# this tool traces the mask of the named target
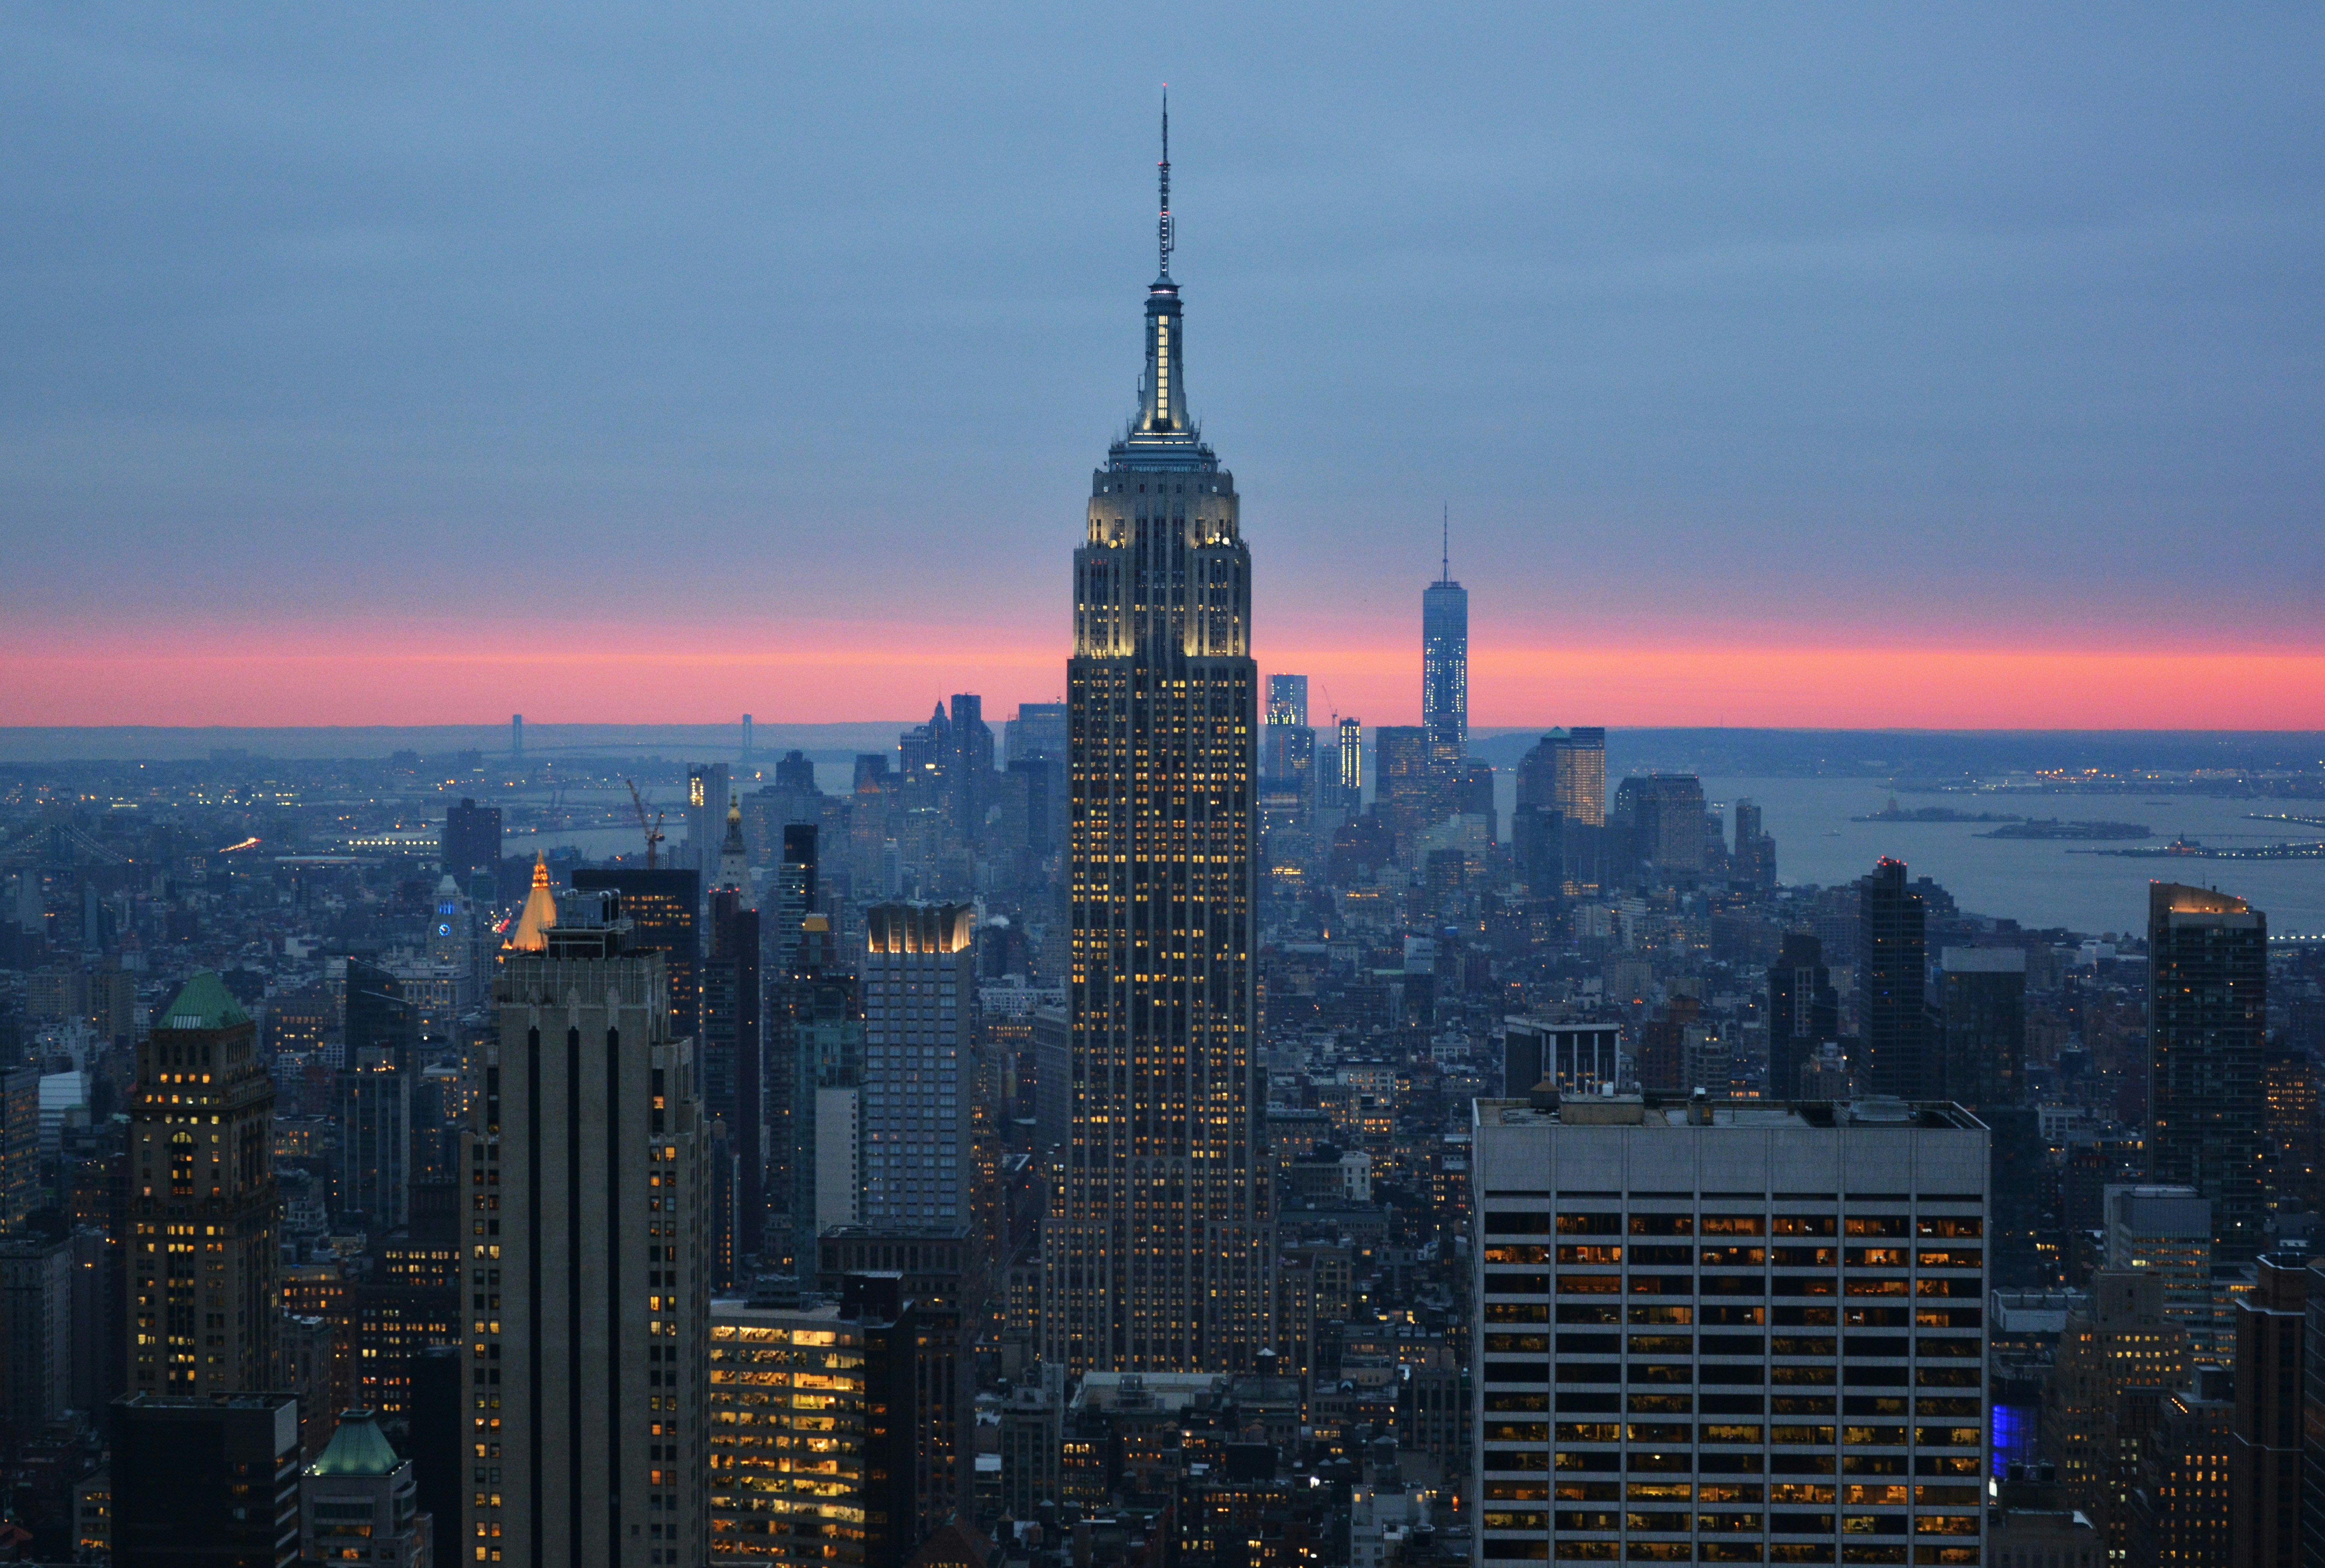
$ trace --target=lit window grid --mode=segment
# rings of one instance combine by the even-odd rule
[[[809,1326],[714,1321],[710,1332],[709,1369],[711,1561],[715,1563],[788,1563],[804,1565],[861,1563],[864,1550],[864,1354],[854,1327],[836,1319],[829,1324]]]
[[[1220,518],[1206,515],[1205,476],[1195,477],[1193,512],[1178,502],[1185,478],[1133,471],[1101,474],[1091,514],[1090,544],[1077,553],[1077,656],[1070,667],[1072,947],[1071,1000],[1077,1072],[1066,1175],[1052,1198],[1060,1243],[1045,1280],[1052,1357],[1067,1364],[1172,1369],[1238,1364],[1269,1340],[1261,1202],[1252,1175],[1251,1031],[1256,997],[1249,951],[1257,672],[1246,655],[1249,557],[1233,535],[1231,487]],[[1172,496],[1167,505],[1131,499],[1132,480]]]
[[[1494,1322],[1496,1308],[1542,1307],[1542,1334],[1554,1343],[1561,1307],[1612,1307],[1625,1322],[1614,1331],[1626,1336],[1621,1352],[1559,1357],[1551,1368],[1559,1383],[1582,1385],[1561,1392],[1582,1395],[1617,1389],[1618,1412],[1579,1412],[1580,1422],[1547,1409],[1539,1416],[1489,1411],[1496,1394],[1551,1393],[1548,1382],[1497,1379],[1496,1364],[1487,1360],[1480,1381],[1479,1504],[1487,1560],[1514,1554],[1521,1540],[1551,1532],[1556,1516],[1579,1527],[1555,1529],[1558,1542],[1614,1544],[1626,1557],[1676,1549],[1691,1535],[1699,1546],[1737,1545],[1763,1532],[1743,1526],[1746,1510],[1764,1521],[1779,1513],[1825,1512],[1837,1517],[1823,1531],[1768,1529],[1770,1561],[1829,1561],[1804,1554],[1812,1543],[1839,1539],[1869,1545],[1894,1538],[1928,1547],[1933,1562],[1975,1559],[1934,1555],[1950,1549],[1974,1551],[1982,1538],[1987,1428],[1983,1391],[1985,1334],[1945,1336],[1966,1353],[1924,1360],[1919,1322],[1906,1331],[1913,1352],[1896,1357],[1848,1356],[1846,1323],[1831,1327],[1835,1348],[1829,1355],[1727,1358],[1637,1349],[1638,1340],[1671,1339],[1635,1314],[1684,1313],[1691,1320],[1685,1334],[1695,1344],[1705,1307],[1759,1308],[1767,1321],[1784,1308],[1829,1309],[1844,1319],[1853,1300],[1862,1307],[1904,1301],[1917,1320],[1925,1308],[1952,1319],[1957,1301],[1984,1302],[1982,1243],[1976,1269],[1920,1267],[1921,1252],[1967,1252],[1909,1235],[1903,1248],[1851,1248],[1836,1237],[1833,1263],[1813,1269],[1774,1267],[1763,1277],[1764,1287],[1782,1290],[1779,1281],[1821,1282],[1835,1289],[1832,1294],[1708,1296],[1697,1290],[1644,1299],[1632,1294],[1635,1276],[1627,1261],[1621,1265],[1619,1294],[1561,1292],[1569,1276],[1603,1281],[1608,1264],[1546,1262],[1548,1294],[1494,1293],[1490,1274],[1481,1280],[1480,1355],[1491,1355],[1492,1336],[1522,1337],[1524,1331]],[[1780,1388],[1829,1389],[1835,1413],[1785,1420],[1773,1414],[1706,1420],[1690,1391],[1687,1419],[1637,1420],[1634,1390],[1644,1388],[1647,1400],[1676,1397],[1631,1376],[1634,1367],[1681,1367],[1690,1369],[1689,1390],[1757,1387],[1766,1409],[1778,1398],[1824,1398],[1824,1395],[1781,1395]],[[1865,1386],[1898,1388],[1912,1404],[1913,1415],[1848,1416],[1848,1366],[1899,1374],[1898,1382]],[[1608,1241],[1627,1260],[1635,1239],[1627,1229],[1630,1213],[1669,1215],[1684,1211],[1670,1202],[1636,1208],[1568,1198],[1560,1211],[1589,1211],[1621,1216],[1622,1230]],[[1696,1489],[1684,1507],[1674,1508],[1672,1472],[1634,1470],[1634,1456],[1693,1455],[1684,1485]],[[1922,1211],[1884,1207],[1877,1218],[1905,1218],[1910,1230],[1923,1221],[1966,1218],[1960,1207],[1928,1205]],[[1839,1225],[1842,1210],[1805,1200],[1761,1211],[1764,1245],[1774,1249],[1764,1222],[1783,1213],[1832,1215]],[[1894,1267],[1838,1264],[1851,1251],[1901,1250],[1907,1259]],[[1702,1456],[1752,1456],[1757,1471],[1705,1471]],[[1971,1395],[1922,1388],[1924,1376],[1955,1378],[1967,1369]],[[1896,1463],[1902,1474],[1849,1480],[1850,1463]],[[1502,1237],[1503,1244],[1538,1245],[1555,1260],[1560,1241],[1553,1234]],[[1709,1381],[1705,1373],[1756,1371],[1765,1363],[1768,1376],[1758,1383]],[[1755,1331],[1771,1342],[1822,1338],[1812,1331],[1781,1336],[1778,1322],[1764,1321]],[[1823,1478],[1803,1471],[1773,1471],[1769,1465],[1787,1459],[1829,1466]],[[1689,1250],[1705,1246],[1700,1218],[1740,1215],[1743,1210],[1706,1207],[1697,1211],[1697,1232]],[[1852,1429],[1868,1433],[1894,1427],[1898,1443],[1848,1443]],[[1541,1437],[1518,1442],[1495,1437],[1494,1431],[1539,1424]],[[1639,1527],[1648,1517],[1661,1523],[1685,1513],[1692,1528],[1652,1531]],[[1974,1422],[1976,1443],[1922,1443],[1923,1436],[1958,1436]],[[1621,1369],[1623,1379],[1570,1378],[1569,1370]],[[1690,1442],[1640,1440],[1647,1431],[1686,1432]],[[1751,1433],[1766,1441],[1711,1443],[1712,1433]],[[1539,1455],[1540,1471],[1495,1468]],[[1481,1275],[1495,1236],[1487,1230],[1479,1237]],[[1944,1296],[1922,1297],[1924,1280],[1943,1283]],[[1644,1274],[1670,1277],[1675,1266],[1647,1264]],[[1504,1203],[1490,1213],[1548,1213],[1544,1208],[1518,1211]],[[1684,1271],[1690,1285],[1700,1286],[1700,1263]],[[1569,1465],[1599,1454],[1609,1459],[1605,1466]],[[1810,1501],[1825,1486],[1835,1492],[1830,1504]],[[1523,1497],[1538,1475],[1543,1498]],[[1890,1294],[1848,1294],[1858,1284]],[[1922,1475],[1940,1467],[1961,1471],[1959,1475]],[[1785,1544],[1803,1547],[1803,1555],[1780,1553]],[[1876,1211],[1850,1210],[1851,1218],[1876,1218]],[[1976,1414],[1963,1414],[1957,1406],[1967,1396]],[[1603,1431],[1613,1434],[1605,1442],[1585,1441]],[[1579,1495],[1561,1499],[1561,1482]],[[1707,1502],[1703,1487],[1720,1489]]]

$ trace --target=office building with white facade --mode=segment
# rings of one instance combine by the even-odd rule
[[[1957,1107],[1880,1100],[1829,1105],[1598,1096],[1559,1099],[1477,1100],[1473,1124],[1478,1560],[1978,1564],[1983,1545],[1987,1425],[1984,1392],[1987,1129]]]

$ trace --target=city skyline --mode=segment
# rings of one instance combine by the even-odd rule
[[[1512,18],[1506,49],[1457,29],[1408,50],[1386,18],[1361,15],[1321,54],[1263,19],[1188,26],[1134,46],[1137,71],[1181,81],[1187,245],[1204,265],[1219,353],[1193,411],[1237,429],[1277,571],[1257,587],[1261,668],[1311,672],[1339,710],[1412,723],[1410,594],[1427,580],[1428,513],[1450,501],[1473,561],[1472,719],[1487,726],[1583,710],[1636,723],[2301,728],[2325,723],[2313,496],[2315,170],[2292,62],[2314,53],[2313,18],[2204,27],[2137,12],[2101,41],[2041,16],[2002,31],[1941,17],[1709,23]],[[704,719],[746,710],[792,723],[912,711],[949,682],[985,690],[999,710],[1061,694],[1060,475],[1123,397],[1107,293],[1146,221],[1128,194],[1151,98],[1125,89],[1106,27],[901,32],[881,18],[809,32],[782,69],[873,85],[846,98],[803,77],[773,109],[751,72],[773,36],[699,18],[564,41],[513,107],[468,98],[530,34],[369,20],[191,37],[51,16],[13,20],[23,311],[15,389],[0,401],[0,478],[13,496],[0,723],[290,723]],[[931,552],[918,496],[941,472],[980,550]],[[626,44],[672,66],[620,104],[581,88]],[[947,419],[937,320],[974,365],[975,420]],[[611,644],[570,606],[613,587],[621,604]],[[437,103],[458,135],[403,135],[412,101]],[[1032,94],[1024,113],[979,113],[994,79]],[[1277,93],[1245,91],[1265,59],[1295,60]],[[2038,78],[2017,61],[2064,56],[2087,63]]]
[[[1110,20],[790,10],[444,21],[426,13],[0,16],[0,128],[38,132],[8,167],[19,376],[0,386],[0,1443],[10,1558],[142,1568],[365,1559],[389,1568],[1484,1568],[1587,1562],[2291,1567],[2325,1522],[2325,682],[2307,319],[2314,89],[2292,29],[2126,12],[2103,39],[2060,16],[1898,12],[1366,14],[1289,23],[1222,9]],[[1122,108],[1189,65],[1202,113],[1175,192],[1167,88],[1142,246],[1124,243]],[[1406,514],[1431,489],[1439,566],[1409,571]]]

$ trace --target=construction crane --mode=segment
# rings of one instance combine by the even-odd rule
[[[655,869],[657,865],[658,845],[665,839],[661,828],[664,814],[658,810],[650,824],[645,804],[635,783],[625,778],[633,801],[638,822],[645,840],[647,870]]]

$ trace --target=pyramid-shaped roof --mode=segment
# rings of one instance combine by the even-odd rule
[[[217,1031],[253,1021],[214,971],[202,971],[192,976],[154,1021],[155,1028]]]
[[[342,1414],[336,1431],[329,1444],[308,1471],[316,1476],[384,1476],[392,1474],[403,1462],[369,1410],[351,1410]]]
[[[557,908],[544,855],[538,852],[529,895],[511,936],[505,944],[507,949],[523,951],[544,951],[548,945],[546,932],[557,924]]]

